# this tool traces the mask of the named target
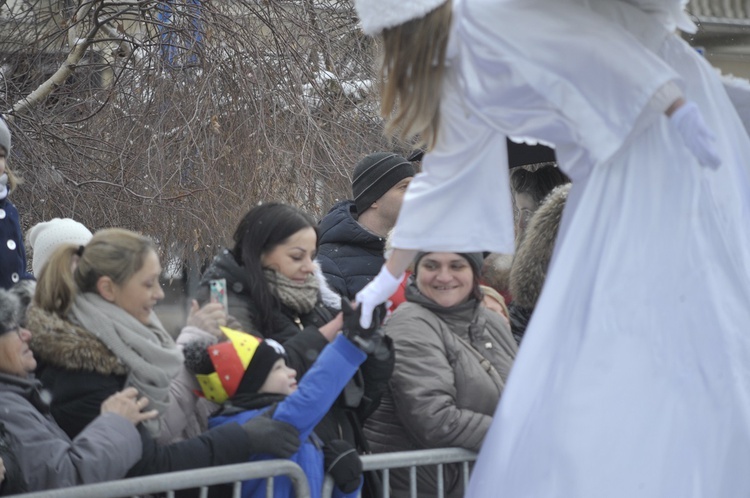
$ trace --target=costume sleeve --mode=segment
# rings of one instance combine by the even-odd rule
[[[423,171],[413,179],[406,193],[393,238],[394,248],[465,252],[476,251],[513,253],[513,231],[505,136],[530,138],[554,145],[560,166],[575,180],[607,162],[635,134],[657,119],[666,119],[664,112],[681,94],[678,75],[620,27],[571,1],[529,0],[522,2],[497,2],[493,0],[455,1],[455,19],[452,31],[440,105],[440,124],[435,148],[424,157]]]
[[[313,366],[301,380],[297,390],[280,403],[272,418],[295,425],[300,433],[300,438],[303,442],[328,411],[347,383],[358,369],[359,365],[365,361],[367,355],[342,335],[339,335],[332,343],[325,347]]]
[[[512,253],[514,245],[512,214],[508,176],[506,136],[489,127],[464,108],[454,85],[450,84],[444,91],[441,107],[441,125],[436,146],[423,160],[423,170],[413,178],[407,189],[393,234],[393,246],[402,249],[466,252],[485,251]]]
[[[425,448],[458,447],[478,451],[491,422],[491,416],[457,407],[456,400],[457,396],[454,373],[445,344],[437,331],[433,330],[432,325],[405,310],[401,310],[392,316],[386,327],[387,333],[393,338],[396,351],[396,364],[390,385],[398,417],[408,432]]]

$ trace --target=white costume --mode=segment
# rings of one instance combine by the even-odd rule
[[[596,62],[582,45],[561,57],[568,44],[550,34],[550,52],[568,64],[583,56],[576,85],[584,99],[596,99],[604,117],[600,123],[583,114],[573,117],[583,153],[559,155],[561,166],[575,179],[547,279],[474,471],[467,497],[721,497],[750,495],[750,358],[750,254],[748,157],[750,141],[714,70],[666,28],[668,21],[613,1],[590,0],[602,17],[597,22],[616,33],[612,20],[637,35],[629,49],[634,55],[656,54],[674,70],[661,73],[683,76],[686,99],[696,101],[715,134],[723,165],[715,171],[699,166],[664,118],[651,117],[648,109],[617,137],[619,147],[609,156],[592,149],[591,136],[601,136],[600,125],[620,118],[638,100],[596,77]],[[462,52],[461,73],[486,86],[469,87],[465,101],[473,101],[476,92],[499,95],[490,85],[501,84],[506,42],[482,40],[506,32],[504,23],[484,1],[459,0],[455,8],[454,34],[469,53],[478,52],[496,64],[473,65]],[[633,93],[660,87],[648,84],[656,78],[609,46],[611,40],[600,41],[611,62],[632,75],[621,83]],[[533,46],[508,64],[551,70],[546,58]],[[526,112],[526,122],[545,120],[537,101],[526,98],[517,102]],[[578,15],[571,17],[571,3],[559,1],[576,36],[586,29]],[[472,109],[485,115],[481,119],[495,123],[494,108],[485,103]],[[525,7],[514,6],[507,23],[523,25],[514,12]],[[547,80],[546,94],[560,94],[554,80]],[[525,29],[549,33],[539,22],[525,25]],[[506,116],[506,101],[497,99],[497,114]],[[676,3],[630,0],[636,6]],[[520,32],[507,35],[524,47]],[[584,87],[594,77],[598,82],[593,88]],[[445,125],[455,117],[444,112]],[[490,53],[493,43],[503,55]],[[474,193],[463,192],[467,204]]]
[[[514,241],[506,151],[505,135],[531,137],[555,144],[558,160],[572,179],[587,177],[589,170],[626,154],[628,139],[654,122],[668,123],[664,111],[681,93],[676,83],[680,78],[653,55],[637,48],[638,42],[625,33],[613,32],[617,27],[604,24],[596,14],[561,0],[526,0],[522,1],[458,0],[454,2],[454,23],[449,41],[447,66],[441,105],[441,123],[436,146],[423,160],[423,172],[413,179],[407,191],[393,235],[394,248],[513,253]],[[677,136],[664,146],[685,149]]]

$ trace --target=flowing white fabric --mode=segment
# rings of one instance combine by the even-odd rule
[[[402,249],[469,252],[482,251],[513,253],[514,239],[505,142],[505,135],[529,136],[555,145],[559,162],[570,165],[567,172],[574,178],[585,176],[592,165],[603,164],[622,148],[634,131],[654,120],[666,120],[662,113],[679,94],[677,75],[651,54],[636,49],[638,42],[623,33],[619,36],[595,14],[564,1],[536,0],[494,2],[489,0],[454,1],[454,23],[448,45],[448,64],[441,105],[441,125],[436,146],[423,160],[423,172],[415,176],[407,190],[393,235],[393,246]],[[574,15],[576,23],[566,20]]]
[[[748,226],[750,183],[746,162],[750,152],[750,141],[714,70],[680,39],[665,30],[665,26],[619,5],[617,16],[601,6],[618,2],[589,1],[606,20],[628,19],[643,35],[634,50],[652,51],[684,78],[686,98],[696,102],[718,138],[723,165],[715,171],[701,167],[664,120],[654,120],[633,134],[615,156],[574,181],[545,285],[473,473],[467,497],[729,497],[750,495],[750,481],[746,476],[750,460],[750,336],[746,331],[750,318],[750,232]]]

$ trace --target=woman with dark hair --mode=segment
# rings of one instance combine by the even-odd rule
[[[242,219],[235,232],[233,250],[224,249],[214,259],[204,274],[197,298],[201,301],[209,300],[211,280],[225,279],[229,315],[237,319],[246,333],[278,341],[286,348],[288,363],[302,378],[319,354],[342,328],[341,302],[322,298],[327,289],[324,278],[315,260],[318,246],[318,234],[315,219],[293,206],[272,202],[253,207]],[[381,350],[370,355],[353,379],[349,382],[329,413],[316,428],[316,434],[325,442],[342,438],[361,451],[367,451],[367,443],[361,433],[361,426],[378,404],[393,369],[393,352],[390,340],[386,339]]]
[[[465,253],[431,252],[417,255],[414,272],[406,288],[406,302],[399,306],[384,327],[395,343],[396,361],[393,375],[381,405],[367,422],[366,433],[375,452],[388,452],[447,447],[457,447],[476,451],[480,449],[517,351],[509,326],[497,313],[481,305],[483,297],[478,281],[483,258],[481,253]],[[445,497],[462,496],[460,465],[446,465],[443,470]],[[435,468],[420,468],[417,472],[419,497],[437,496]],[[408,472],[404,469],[391,471],[392,497],[409,496]]]
[[[317,225],[312,217],[295,207],[279,203],[266,203],[252,209],[242,218],[233,236],[234,248],[221,250],[203,274],[197,298],[202,303],[210,299],[210,280],[225,279],[228,313],[238,321],[243,331],[261,337],[274,339],[285,345],[290,358],[290,366],[300,373],[310,362],[310,351],[315,355],[332,340],[341,329],[340,302],[326,306],[320,298],[321,281],[316,274],[318,270],[314,260],[317,250]]]

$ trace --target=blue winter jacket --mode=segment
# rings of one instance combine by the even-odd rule
[[[325,476],[323,454],[320,441],[313,433],[313,429],[328,411],[344,387],[367,356],[343,335],[339,335],[333,342],[324,348],[321,354],[310,369],[301,380],[297,390],[278,404],[272,418],[286,422],[296,427],[299,431],[301,443],[300,450],[289,458],[302,468],[306,475],[310,486],[312,498],[320,498]],[[231,422],[243,423],[267,411],[267,408],[251,410],[232,415],[212,417],[209,421],[209,428]],[[242,482],[242,498],[265,498],[265,479],[256,479]],[[290,479],[284,476],[274,478],[274,498],[294,498],[294,489]],[[360,488],[349,494],[345,494],[334,488],[334,497],[356,497]],[[250,461],[259,461],[275,458],[270,455],[254,455]]]

